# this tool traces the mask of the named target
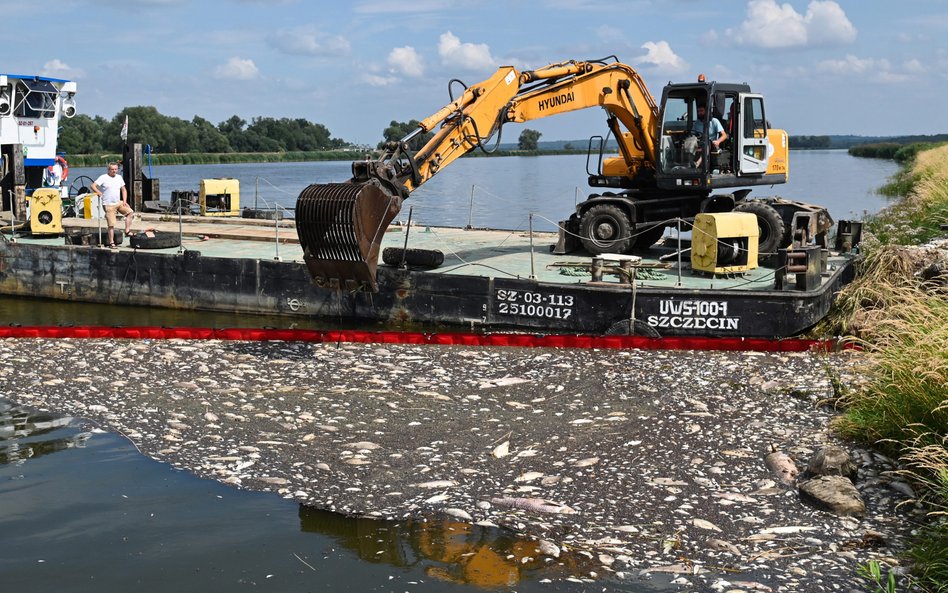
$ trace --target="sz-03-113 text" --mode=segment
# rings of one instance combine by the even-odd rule
[[[570,295],[529,291],[498,289],[496,293],[497,313],[501,314],[534,317],[560,319],[569,319],[573,313],[574,297]]]

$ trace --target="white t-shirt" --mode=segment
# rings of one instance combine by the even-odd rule
[[[117,203],[121,201],[121,188],[126,185],[123,179],[118,173],[113,177],[108,175],[108,173],[104,173],[97,178],[94,183],[102,193],[102,201],[103,205],[108,205]]]

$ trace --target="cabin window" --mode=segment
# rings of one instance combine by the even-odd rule
[[[23,118],[55,118],[58,93],[55,87],[47,80],[19,80],[16,86],[16,102],[14,108],[14,115]]]
[[[747,97],[744,101],[744,107],[743,111],[744,123],[743,129],[745,138],[762,138],[766,137],[766,124],[763,106],[763,99],[760,97]]]

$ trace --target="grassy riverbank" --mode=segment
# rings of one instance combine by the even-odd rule
[[[867,221],[863,245],[866,255],[859,279],[842,291],[832,321],[834,331],[855,336],[867,349],[864,382],[841,398],[845,413],[834,425],[846,437],[873,444],[902,461],[905,476],[913,479],[919,499],[931,508],[931,524],[922,529],[912,555],[917,564],[913,572],[920,587],[927,591],[948,592],[948,386],[948,287],[944,273],[933,280],[918,273],[938,258],[917,246],[947,234],[940,226],[948,223],[948,145],[919,152],[897,181],[907,189],[906,197]]]

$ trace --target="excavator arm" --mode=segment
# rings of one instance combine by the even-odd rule
[[[619,144],[620,154],[630,177],[654,173],[655,135],[658,107],[636,71],[623,63],[598,61],[585,62],[569,61],[522,73],[509,66],[500,67],[490,78],[465,89],[462,95],[421,122],[416,130],[400,141],[387,144],[378,159],[353,162],[353,177],[346,183],[309,185],[299,196],[296,212],[297,229],[308,269],[316,282],[336,288],[365,286],[377,290],[375,275],[382,236],[410,193],[462,155],[486,145],[506,122],[520,123],[599,106],[608,112],[608,123]],[[415,135],[433,131],[434,135],[416,154],[410,154],[407,144]]]

